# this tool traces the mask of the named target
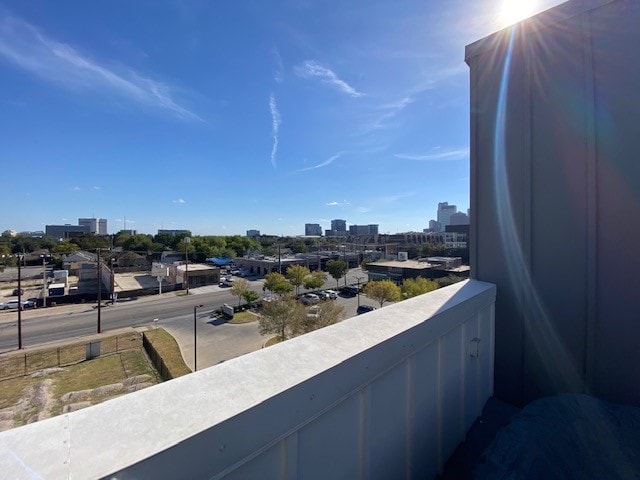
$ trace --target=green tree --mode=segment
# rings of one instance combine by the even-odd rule
[[[307,289],[313,289],[313,290],[321,288],[324,284],[326,280],[326,273],[320,270],[315,270],[305,277],[303,285]]]
[[[253,290],[249,289],[247,289],[242,295],[245,301],[249,304],[251,304],[256,301],[260,298],[259,294]]]
[[[73,238],[71,241],[79,246],[83,250],[90,250],[92,251],[98,248],[102,248],[104,249],[109,248],[109,237],[103,236],[98,236],[94,234],[86,234],[79,237]]]
[[[293,328],[295,334],[304,334],[327,326],[338,322],[342,316],[344,308],[331,301],[327,301],[307,308],[305,314],[306,315],[296,317],[298,322]]]
[[[401,287],[401,290],[403,298],[409,298],[417,296],[437,289],[440,286],[435,282],[422,277],[418,277],[414,279],[405,279]]]
[[[435,281],[438,283],[439,287],[442,287],[454,284],[459,282],[465,280],[465,278],[457,275],[451,274],[445,277],[439,278]]]
[[[243,278],[239,278],[234,281],[232,286],[230,289],[231,294],[238,297],[238,306],[240,306],[241,300],[247,290],[249,290],[249,282]]]
[[[286,277],[290,283],[294,286],[296,291],[296,295],[298,295],[300,287],[304,283],[305,279],[310,273],[309,269],[302,265],[293,265],[288,267],[286,271]]]
[[[371,281],[366,284],[364,288],[364,293],[370,298],[379,302],[381,308],[385,302],[399,301],[401,298],[401,290],[396,284],[389,280],[382,280],[380,281]]]
[[[263,305],[259,322],[260,332],[262,335],[269,334],[277,334],[281,340],[285,340],[294,330],[296,325],[299,325],[306,312],[305,308],[291,296],[287,295],[270,300]]]
[[[338,283],[339,279],[343,277],[347,272],[349,268],[348,263],[344,261],[340,260],[332,260],[327,262],[326,266],[327,270],[332,277],[336,280],[336,288],[338,287]]]
[[[74,243],[65,240],[60,242],[51,249],[51,253],[71,253],[79,250],[79,246]]]
[[[363,271],[366,271],[367,269],[368,264],[371,263],[371,259],[367,258],[366,258],[361,262],[360,266]]]
[[[285,276],[277,272],[272,272],[265,275],[265,280],[264,287],[268,290],[274,293],[282,295],[291,292],[294,288],[292,284],[287,281]]]

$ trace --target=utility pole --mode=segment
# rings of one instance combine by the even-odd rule
[[[190,237],[184,237],[185,249],[185,270],[184,281],[186,284],[186,293],[188,296],[189,292],[189,288],[188,269],[188,253],[187,249],[188,245],[190,242]]]
[[[46,255],[41,255],[43,262],[43,307],[47,308],[47,286],[46,265]]]
[[[18,348],[21,349],[23,348],[22,341],[22,310],[22,300],[21,277],[21,260],[22,260],[20,255],[18,255]]]
[[[100,259],[101,250],[99,247],[97,250],[97,264],[98,286],[98,291],[97,298],[98,296],[97,315],[97,333],[100,334],[101,332],[101,279],[101,257]]]
[[[281,246],[279,243],[278,248],[278,271],[281,275],[282,274],[282,270],[281,253]]]

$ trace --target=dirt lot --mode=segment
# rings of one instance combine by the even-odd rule
[[[90,406],[121,395],[142,389],[160,382],[159,377],[142,348],[134,348],[79,363],[71,366],[42,369],[27,376],[0,381],[0,431],[5,430]]]

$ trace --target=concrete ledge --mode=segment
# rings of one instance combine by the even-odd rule
[[[493,363],[493,304],[495,300],[495,285],[469,280],[344,321],[344,322],[183,377],[82,410],[0,434],[0,468],[7,478],[97,478],[114,475],[118,478],[221,478],[225,476],[248,478],[296,478],[296,473],[317,471],[313,476],[331,478],[337,472],[349,478],[352,474],[377,477],[385,472],[375,466],[386,455],[394,455],[384,461],[393,469],[397,465],[417,471],[440,469],[470,425],[481,410],[492,389]],[[383,433],[386,418],[382,412],[398,401],[406,421],[395,434],[411,439],[402,452],[394,452],[393,437]],[[443,431],[432,456],[416,452],[416,445],[425,444],[426,427],[418,421],[425,406],[441,428],[451,428],[452,436]],[[459,407],[462,419],[446,426],[447,408],[426,399],[432,395]],[[484,367],[469,357],[465,338],[479,337]],[[334,457],[319,470],[313,463],[323,451],[331,453],[338,444],[344,458]],[[426,389],[427,377],[436,379],[449,369],[453,383]],[[470,391],[456,400],[447,399],[448,391],[457,391],[470,378]],[[433,456],[435,463],[422,464]],[[438,361],[433,364],[431,351]]]

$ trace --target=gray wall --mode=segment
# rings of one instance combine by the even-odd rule
[[[587,392],[618,402],[640,404],[640,283],[638,276],[640,269],[640,77],[640,1],[585,0],[568,2],[520,24],[467,46],[466,60],[470,67],[471,93],[471,277],[497,284],[495,395],[519,405],[545,395],[564,391]]]

